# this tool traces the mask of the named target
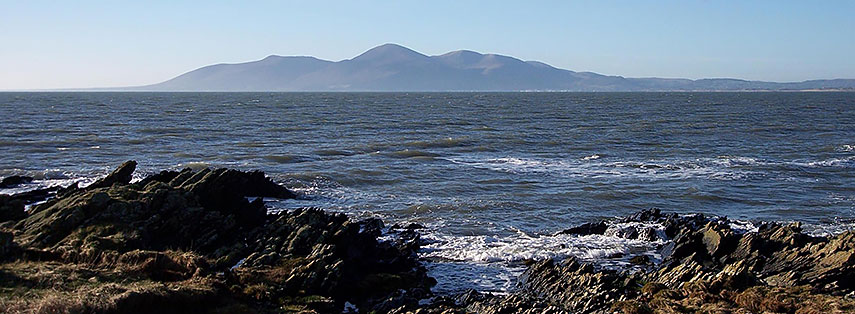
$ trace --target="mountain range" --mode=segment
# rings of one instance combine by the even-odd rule
[[[513,57],[462,50],[434,56],[428,56],[397,44],[385,44],[369,50],[351,59],[334,62],[306,56],[280,56],[272,55],[257,61],[232,64],[219,64],[202,67],[161,83],[122,89],[153,91],[718,91],[759,90],[824,90],[855,89],[855,79],[815,80],[783,83],[729,79],[704,79],[628,78],[620,76],[610,76],[589,72],[576,72],[559,68],[537,61],[524,61]]]

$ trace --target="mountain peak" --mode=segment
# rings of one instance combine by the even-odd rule
[[[441,55],[436,57],[443,62],[449,65],[459,67],[465,67],[472,66],[478,63],[486,56],[480,53],[468,50],[458,50]]]
[[[373,48],[352,59],[353,60],[376,62],[377,61],[381,61],[385,63],[392,62],[396,62],[419,59],[426,59],[429,57],[425,55],[403,46],[392,43],[387,43]]]
[[[441,55],[444,56],[484,56],[481,53],[469,50],[457,50]]]
[[[684,91],[723,90],[813,90],[832,89],[855,90],[855,80],[821,80],[786,83],[764,82],[733,79],[702,79],[698,80],[645,78],[628,78],[602,75],[590,72],[575,72],[557,68],[541,62],[527,61],[498,54],[482,54],[474,51],[460,50],[430,57],[398,44],[388,43],[373,48],[354,58],[335,62],[308,56],[286,56],[272,55],[260,60],[241,63],[211,65],[188,72],[162,83],[134,88],[135,90],[182,91],[509,91],[532,90],[569,91]]]

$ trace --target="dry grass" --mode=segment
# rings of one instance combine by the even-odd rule
[[[179,252],[135,252],[114,265],[79,263],[65,263],[53,261],[17,261],[0,264],[0,308],[2,313],[94,313],[117,312],[129,305],[136,307],[153,306],[145,303],[155,299],[182,309],[182,306],[199,303],[216,295],[215,283],[211,279],[204,277],[192,277],[197,271],[198,261],[196,255]],[[166,274],[177,281],[161,281]]]

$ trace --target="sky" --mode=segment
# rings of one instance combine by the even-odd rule
[[[269,55],[308,55],[335,61],[351,58],[382,43],[396,43],[429,55],[464,49],[545,62],[564,69],[630,77],[712,78],[723,77],[773,81],[798,81],[812,79],[855,78],[855,1],[643,1],[318,1],[14,1],[0,0],[0,90],[138,86],[160,82],[209,64],[253,61]]]

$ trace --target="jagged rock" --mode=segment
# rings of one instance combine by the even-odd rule
[[[287,199],[295,198],[293,192],[277,184],[266,177],[264,173],[259,171],[245,172],[229,169],[205,169],[195,172],[190,169],[185,169],[180,172],[173,175],[173,173],[160,173],[160,179],[172,178],[168,182],[170,185],[191,190],[204,192],[203,196],[214,196],[228,187],[228,192],[245,196],[260,196]]]
[[[383,227],[384,229],[384,224],[381,219],[375,218],[370,218],[359,222],[362,232],[369,234],[375,237],[382,235]]]
[[[11,195],[0,194],[0,222],[7,220],[19,220],[26,216],[23,206],[46,200],[59,191],[63,191],[63,188],[59,187],[51,187],[49,188],[37,189]]]
[[[34,178],[26,176],[15,175],[4,178],[0,182],[0,188],[10,188],[15,187],[19,185],[28,183],[32,182]]]
[[[536,314],[546,313],[551,314],[563,314],[568,312],[558,307],[553,306],[538,299],[520,294],[500,295],[495,295],[488,293],[481,293],[474,290],[467,290],[466,292],[453,296],[440,296],[421,302],[417,305],[405,305],[387,312],[394,314],[455,314],[472,313],[495,314],[513,313]]]
[[[128,184],[132,179],[132,175],[135,170],[137,165],[136,161],[127,161],[121,165],[116,169],[104,178],[98,180],[86,188],[93,189],[105,187],[109,187],[116,183],[121,184]]]
[[[650,208],[652,209],[643,210],[624,218],[619,221],[624,222],[650,222],[659,220],[663,218],[663,216],[660,209],[656,208]]]
[[[557,234],[583,235],[604,234],[608,227],[605,222],[600,222],[594,223],[587,223],[571,228],[561,231]]]
[[[855,230],[829,238],[815,237],[802,233],[800,225],[765,224],[760,226],[759,231],[739,234],[731,230],[726,218],[700,215],[684,215],[664,214],[653,208],[616,221],[618,225],[634,227],[652,223],[661,224],[670,240],[662,249],[663,262],[633,273],[597,268],[570,258],[560,262],[549,260],[533,263],[520,280],[522,289],[510,295],[545,303],[573,313],[740,312],[776,311],[781,312],[815,312],[818,308],[841,312],[855,311],[855,302],[844,297],[855,289]],[[613,228],[605,232],[616,236],[631,237],[639,234],[638,229],[628,230]],[[507,311],[522,311],[526,308],[523,304],[516,308],[506,303],[501,303]],[[640,264],[645,262],[642,257],[634,257],[630,263]],[[799,300],[784,304],[779,300]],[[647,283],[642,289],[639,283]]]
[[[634,239],[646,241],[652,241],[659,240],[660,238],[656,229],[652,226],[641,224],[631,224],[623,223],[625,224],[609,226],[604,233],[605,235],[628,239]]]
[[[533,264],[524,274],[520,280],[523,285],[523,291],[530,295],[539,296],[548,303],[573,313],[582,312],[587,313],[601,310],[609,307],[612,303],[631,296],[636,284],[631,280],[627,280],[615,272],[606,270],[596,270],[593,265],[579,262],[574,258],[569,258],[559,263],[555,263],[550,259]]]
[[[269,215],[261,197],[294,197],[293,193],[273,182],[262,173],[220,169],[165,171],[131,184],[130,179],[135,163],[129,161],[98,183],[84,189],[69,189],[44,203],[33,207],[31,214],[14,223],[14,243],[11,233],[0,233],[1,253],[13,252],[13,258],[34,262],[58,261],[63,265],[94,265],[101,271],[120,272],[132,283],[140,280],[184,287],[191,282],[198,286],[185,292],[163,294],[161,290],[137,290],[128,286],[126,281],[111,281],[126,292],[110,293],[115,310],[122,312],[144,300],[174,304],[177,309],[203,299],[215,303],[225,300],[247,312],[265,311],[284,307],[328,313],[340,311],[347,301],[367,311],[386,312],[402,306],[417,304],[420,299],[430,296],[430,288],[435,282],[418,262],[414,252],[418,245],[417,233],[402,238],[407,245],[377,241],[384,227],[380,219],[355,223],[342,214],[329,214],[317,209],[298,209]],[[110,279],[110,275],[102,274],[93,278],[97,282]],[[219,300],[207,299],[214,295],[226,296]],[[0,262],[0,277],[6,266]],[[83,307],[83,312],[101,312]],[[260,197],[248,202],[249,195]]]
[[[502,313],[545,314],[560,314],[571,313],[559,307],[550,304],[540,299],[526,295],[520,294],[514,294],[503,296],[497,296],[470,290],[465,293],[457,297],[458,302],[465,305],[465,309],[471,313],[498,314]]]
[[[104,187],[88,187],[82,190],[71,191],[62,197],[35,207],[30,215],[17,224],[16,228],[22,230],[20,240],[30,246],[45,248],[93,246],[97,248],[118,247],[124,250],[162,250],[166,248],[194,250],[209,254],[242,240],[239,235],[263,224],[266,218],[266,210],[260,198],[250,202],[245,198],[251,194],[271,197],[294,196],[283,187],[274,188],[269,185],[276,185],[259,172],[248,173],[224,169],[194,171],[186,170],[166,181],[163,175],[134,184],[125,184],[130,178],[134,163],[128,161],[101,182]],[[89,226],[93,220],[107,223],[97,226]],[[248,186],[262,187],[260,191],[247,190]]]

